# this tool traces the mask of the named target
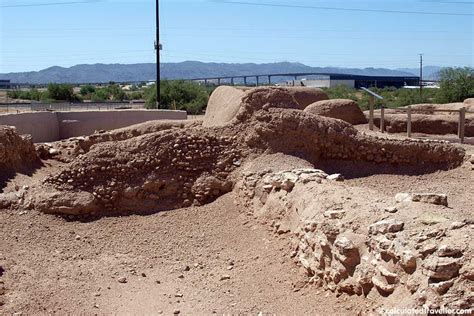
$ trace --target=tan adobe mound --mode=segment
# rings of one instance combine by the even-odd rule
[[[419,133],[441,135],[454,134],[458,134],[458,127],[459,119],[458,115],[446,115],[438,114],[434,115],[416,114],[412,114],[412,132]],[[389,133],[403,133],[407,131],[407,114],[401,113],[403,114],[385,114],[385,121],[386,131]],[[474,136],[474,119],[466,115],[465,132],[465,137],[470,137]],[[374,122],[378,126],[380,126],[380,111],[376,111]]]
[[[207,127],[216,126],[220,126],[224,125],[233,119],[240,108],[242,101],[242,99],[245,94],[243,90],[228,86],[219,86],[211,95],[207,107],[203,123],[203,126]]]
[[[7,126],[0,126],[0,179],[9,172],[16,171],[24,171],[31,167],[33,163],[38,162],[38,157],[31,139],[30,135],[18,135],[15,128]]]
[[[354,125],[367,123],[367,120],[356,102],[352,100],[344,99],[335,99],[329,100],[316,102],[308,106],[304,111],[313,114],[328,117],[339,119],[343,120],[349,123]]]
[[[323,90],[318,88],[304,87],[283,87],[288,91],[290,95],[292,95],[300,106],[301,110],[305,109],[308,105],[319,101],[328,100],[329,98],[327,94]]]
[[[273,97],[273,103],[272,107],[303,109],[308,105],[317,101],[329,99],[327,95],[323,90],[315,88],[301,87],[257,88],[232,87],[227,86],[219,86],[212,94],[209,100],[203,123],[203,127],[222,126],[230,122],[237,114],[241,106],[245,105],[257,108],[264,106],[256,96],[258,96],[271,91]],[[257,94],[253,94],[252,100],[248,100],[247,96],[255,91],[261,91]]]
[[[97,144],[107,142],[121,141],[147,134],[164,130],[175,129],[202,125],[202,121],[186,121],[180,120],[176,121],[170,120],[159,120],[157,121],[150,121],[110,131],[99,131],[89,136],[74,137],[64,140],[48,143],[35,144],[38,153],[42,159],[48,159],[54,156],[55,159],[64,162],[69,162],[79,155],[90,151],[91,147]]]
[[[465,100],[464,103],[466,105],[473,105],[474,107],[474,98],[469,98]]]

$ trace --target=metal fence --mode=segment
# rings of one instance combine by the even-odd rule
[[[412,114],[415,113],[425,114],[442,113],[458,113],[458,131],[457,135],[460,141],[460,143],[464,143],[465,137],[466,113],[470,114],[474,114],[474,111],[468,111],[464,106],[458,110],[452,109],[447,110],[437,109],[413,109],[410,105],[405,108],[391,108],[390,110],[393,112],[403,113],[407,113],[407,137],[410,138],[412,137]],[[374,112],[375,98],[383,100],[383,98],[372,91],[363,87],[362,89],[369,94],[369,129],[374,131]],[[380,129],[381,133],[385,133],[385,110],[386,108],[382,105],[380,109]]]

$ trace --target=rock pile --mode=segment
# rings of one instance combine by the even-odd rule
[[[239,146],[234,144],[235,138],[216,135],[210,131],[202,130],[197,133],[188,133],[175,130],[153,133],[116,143],[103,143],[93,146],[88,155],[81,155],[65,170],[46,179],[44,189],[50,188],[51,192],[47,199],[43,196],[35,200],[36,207],[43,212],[52,213],[81,214],[102,215],[114,213],[142,213],[153,212],[209,202],[232,189],[228,179],[230,172],[237,167],[240,156]],[[80,200],[73,196],[81,196]]]

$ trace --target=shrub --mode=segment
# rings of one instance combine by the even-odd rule
[[[122,90],[120,86],[116,84],[112,84],[108,86],[105,89],[108,96],[108,99],[112,99],[114,101],[120,101],[128,99],[126,93]]]
[[[94,86],[90,85],[84,85],[86,86],[82,86],[80,90],[80,94],[83,96],[85,96],[93,94],[96,90],[96,88]]]
[[[144,93],[140,91],[134,91],[132,92],[128,95],[128,98],[131,100],[142,100],[144,96]]]
[[[95,102],[102,102],[108,100],[108,96],[109,98],[107,91],[104,89],[97,89],[91,96],[91,100]]]
[[[474,97],[474,68],[468,67],[463,68],[443,68],[440,72],[440,88],[436,97],[437,102],[441,103],[460,102],[464,101],[465,99]]]
[[[19,90],[9,91],[7,92],[7,96],[12,99],[21,99],[25,100],[42,101],[50,97],[49,96],[48,91],[42,92],[36,89],[32,89],[30,90]]]
[[[51,83],[48,85],[48,89],[49,97],[54,100],[67,101],[75,101],[76,99],[74,95],[73,88],[73,86],[69,84],[59,84]]]
[[[338,86],[330,88],[326,88],[324,89],[328,95],[329,99],[352,99],[350,100],[358,101],[357,92],[357,90],[353,88],[348,87],[344,85],[338,85]]]

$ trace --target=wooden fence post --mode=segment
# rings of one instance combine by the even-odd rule
[[[408,114],[407,123],[407,137],[409,137],[410,138],[412,134],[412,110],[411,106],[408,106],[407,109],[407,116]]]
[[[381,108],[381,114],[380,129],[383,134],[385,129],[384,115],[384,111],[385,109],[383,105]]]
[[[465,115],[466,111],[465,107],[462,107],[459,111],[459,120],[458,131],[458,135],[460,139],[461,144],[464,143],[465,133]]]
[[[371,95],[369,98],[369,128],[372,132],[374,128],[374,113],[375,97]]]

